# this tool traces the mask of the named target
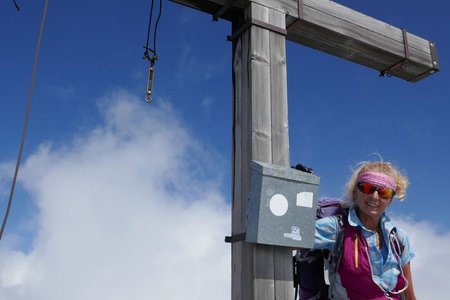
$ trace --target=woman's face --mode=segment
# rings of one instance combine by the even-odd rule
[[[387,199],[382,198],[378,195],[378,191],[375,191],[371,194],[366,194],[362,192],[355,186],[354,195],[354,200],[356,205],[359,209],[359,213],[364,215],[364,216],[374,220],[379,220],[379,219],[391,202],[393,198]]]

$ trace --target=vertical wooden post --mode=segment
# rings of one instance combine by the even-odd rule
[[[250,160],[256,160],[285,166],[289,166],[289,153],[287,103],[286,61],[285,54],[285,36],[270,29],[252,25],[233,41],[233,151],[233,190],[232,231],[233,235],[245,232],[245,213],[250,185]],[[292,270],[292,251],[286,248],[251,244],[240,241],[232,244],[232,300],[285,300],[293,299]],[[254,19],[278,28],[285,29],[285,14],[264,6],[250,2],[245,14],[244,20]],[[233,25],[233,31],[237,30],[239,26],[236,21]]]

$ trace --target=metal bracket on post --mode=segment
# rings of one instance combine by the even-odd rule
[[[430,47],[431,61],[432,66],[431,69],[428,70],[409,80],[410,81],[414,82],[419,80],[429,75],[439,71],[440,69],[439,63],[437,55],[436,46],[434,42],[429,42]]]
[[[402,70],[406,69],[407,65],[409,61],[409,47],[406,30],[402,28],[402,33],[404,45],[404,58],[400,61],[385,69],[381,71],[380,72],[380,77],[384,77],[385,75],[390,76],[392,75],[392,71],[400,67]]]
[[[282,35],[286,36],[287,32],[286,29],[284,29],[262,21],[256,19],[250,18],[245,21],[232,35],[227,37],[228,42],[229,41],[233,41],[237,38],[244,32],[253,25],[257,26],[261,28],[266,29],[270,31],[278,33]]]
[[[225,236],[225,242],[228,243],[233,243],[241,241],[245,241],[246,239],[246,232],[244,232],[242,233],[237,234],[230,236]]]
[[[213,21],[218,21],[218,20],[234,3],[238,1],[236,0],[228,0],[222,7],[222,8],[213,15]]]
[[[286,27],[287,32],[289,32],[291,28],[292,28],[300,21],[304,19],[303,4],[303,0],[297,0],[298,8],[297,7],[298,16],[296,20],[291,23],[291,24]]]

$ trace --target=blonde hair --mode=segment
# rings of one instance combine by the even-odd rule
[[[346,194],[345,199],[347,203],[346,204],[350,206],[354,204],[354,200],[353,197],[356,184],[356,180],[359,174],[366,172],[377,172],[382,173],[393,178],[396,184],[396,191],[395,196],[399,201],[403,201],[406,196],[406,192],[409,182],[406,176],[390,163],[381,161],[375,162],[362,162],[358,164],[346,186]]]

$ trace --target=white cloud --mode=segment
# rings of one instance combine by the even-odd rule
[[[123,90],[107,96],[100,104],[105,122],[84,135],[77,136],[71,143],[61,147],[44,144],[25,162],[21,171],[21,183],[32,197],[39,209],[36,225],[38,229],[31,250],[27,254],[7,243],[0,244],[0,299],[72,300],[89,299],[230,299],[230,248],[222,239],[230,230],[229,206],[219,191],[221,175],[215,176],[211,166],[216,163],[179,121],[168,105],[149,106]]]
[[[16,300],[23,299],[41,300],[120,299],[185,299],[230,299],[230,248],[222,239],[230,230],[230,208],[220,193],[221,178],[217,171],[224,168],[211,151],[206,151],[181,122],[169,105],[163,102],[156,102],[149,106],[136,97],[119,90],[99,102],[103,118],[102,124],[63,146],[43,145],[26,160],[21,171],[21,185],[28,191],[39,210],[35,223],[37,234],[29,252],[16,247],[21,234],[7,232],[0,245],[0,299]],[[396,222],[409,233],[416,255],[412,262],[414,285],[418,299],[447,299],[446,282],[450,281],[446,256],[450,243],[450,232],[440,232],[429,223],[398,217]],[[0,165],[0,175],[12,168]]]
[[[448,299],[448,282],[450,282],[450,273],[448,272],[449,266],[447,257],[450,246],[450,232],[444,232],[428,222],[415,220],[410,218],[403,217],[396,220],[396,224],[407,232],[410,238],[415,255],[411,262],[414,289],[416,293],[417,299]]]

